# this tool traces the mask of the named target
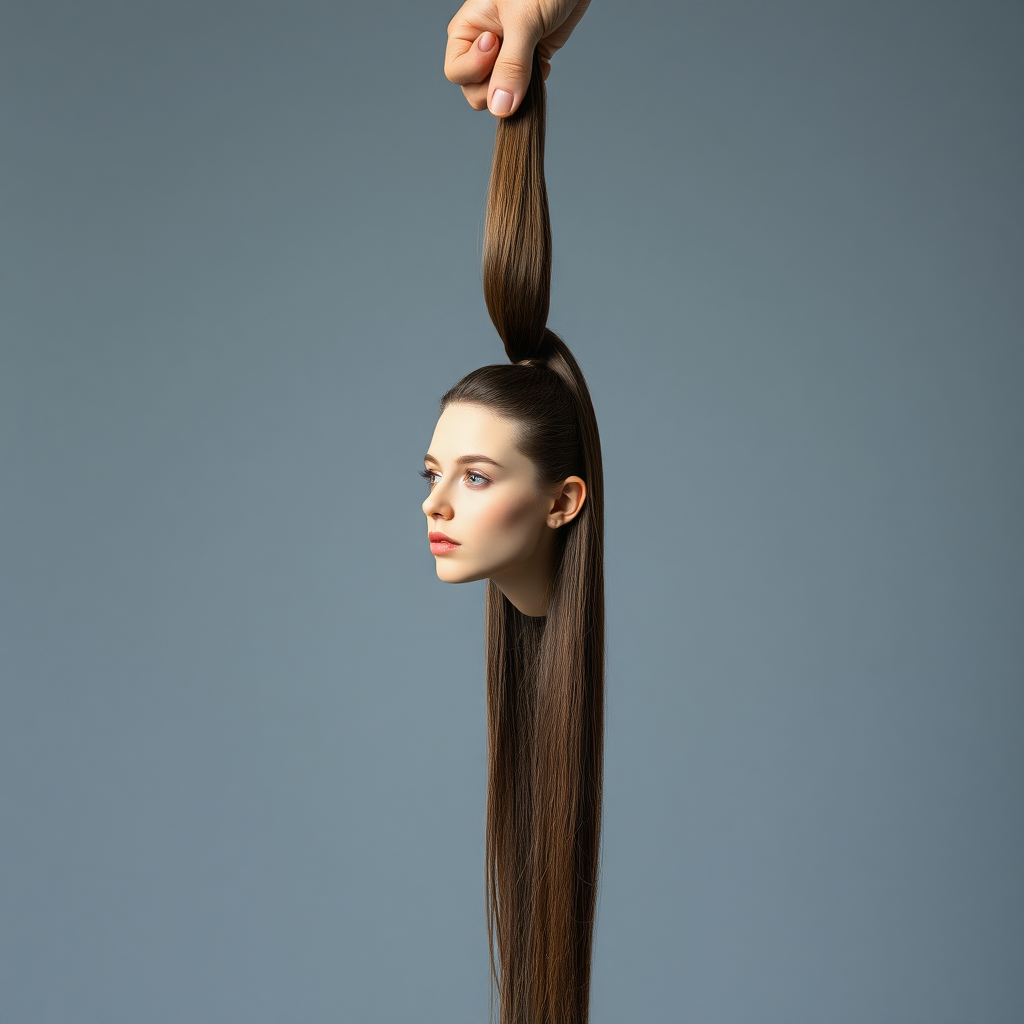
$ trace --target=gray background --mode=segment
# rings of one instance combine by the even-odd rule
[[[17,1024],[484,1022],[488,1010],[483,898],[484,727],[481,584],[441,585],[426,546],[419,469],[443,390],[471,368],[502,358],[479,293],[479,241],[493,127],[441,75],[445,28],[458,3],[4,2],[2,5],[2,601],[0,1020]],[[1020,3],[595,2],[551,73],[548,161],[556,259],[551,323],[577,352],[591,382],[607,455],[609,648],[606,823],[593,998],[593,1023],[782,1024],[1007,1024],[1024,1019],[1024,539],[1022,277],[1024,9]]]

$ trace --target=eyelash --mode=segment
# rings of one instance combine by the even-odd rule
[[[420,475],[427,480],[430,485],[434,484],[436,474],[432,471],[424,469],[420,471]],[[469,477],[476,477],[484,483],[489,482],[488,478],[475,471],[467,471],[466,476]]]

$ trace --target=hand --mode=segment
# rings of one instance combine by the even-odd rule
[[[495,116],[506,117],[517,109],[527,90],[531,74],[533,51],[538,50],[544,80],[550,72],[550,58],[567,40],[587,9],[590,0],[467,0],[449,24],[444,73],[450,81],[461,86],[466,99],[475,110],[489,109]]]

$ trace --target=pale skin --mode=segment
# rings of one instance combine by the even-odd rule
[[[424,463],[431,489],[422,507],[427,517],[428,535],[441,533],[458,544],[433,543],[438,578],[453,584],[490,578],[514,606],[526,616],[546,616],[554,570],[556,531],[572,521],[583,507],[587,491],[584,479],[572,475],[550,487],[541,486],[534,463],[514,447],[516,424],[484,406],[457,402],[446,407],[438,420]]]
[[[590,0],[467,0],[449,23],[444,72],[449,81],[460,85],[469,104],[476,110],[488,109],[494,116],[505,117],[515,111],[525,95],[531,76],[533,51],[537,48],[544,80],[549,76],[551,56],[566,42],[588,7]]]

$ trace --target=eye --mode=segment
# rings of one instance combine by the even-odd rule
[[[432,471],[425,469],[420,471],[420,475],[427,480],[430,487],[432,487],[435,482],[436,474]]]
[[[479,486],[485,483],[489,482],[487,478],[480,474],[474,471],[468,471],[466,477],[469,482],[475,486]],[[479,483],[475,483],[476,480]]]

